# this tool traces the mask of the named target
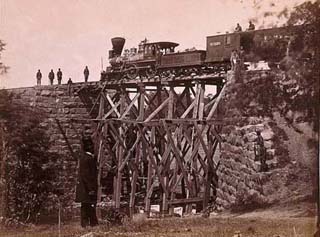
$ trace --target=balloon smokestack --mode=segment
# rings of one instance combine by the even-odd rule
[[[125,42],[125,39],[121,37],[115,37],[111,39],[112,44],[113,48],[113,52],[114,56],[120,56],[122,52]]]

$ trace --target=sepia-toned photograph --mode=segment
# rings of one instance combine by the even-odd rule
[[[0,237],[220,237],[320,237],[319,136],[320,84],[320,0],[62,0],[0,0]]]

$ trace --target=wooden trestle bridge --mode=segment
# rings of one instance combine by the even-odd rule
[[[132,214],[137,206],[144,207],[145,211],[149,213],[152,204],[160,204],[162,214],[171,212],[174,206],[184,206],[189,212],[194,204],[198,209],[203,210],[215,199],[217,180],[216,170],[219,163],[219,157],[214,155],[221,140],[219,133],[221,131],[222,121],[217,115],[219,102],[224,94],[226,77],[225,75],[213,75],[177,78],[129,80],[110,82],[104,82],[91,111],[98,110],[98,115],[94,120],[98,122],[95,134],[96,145],[98,152],[99,174],[99,185],[98,202],[104,197],[103,192],[104,188],[100,178],[106,169],[113,173],[113,189],[112,198],[117,209],[124,203],[128,204]],[[205,90],[210,88],[212,96],[205,96]]]

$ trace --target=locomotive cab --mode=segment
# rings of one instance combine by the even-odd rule
[[[175,49],[179,44],[171,42],[154,42],[152,43],[145,43],[143,47],[144,60],[145,59],[147,60],[152,59],[156,59],[156,60],[163,55],[170,53],[174,53]]]

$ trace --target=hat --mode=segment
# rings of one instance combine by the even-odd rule
[[[92,150],[93,146],[94,145],[92,140],[90,136],[84,136],[82,137],[83,149],[86,151]]]

